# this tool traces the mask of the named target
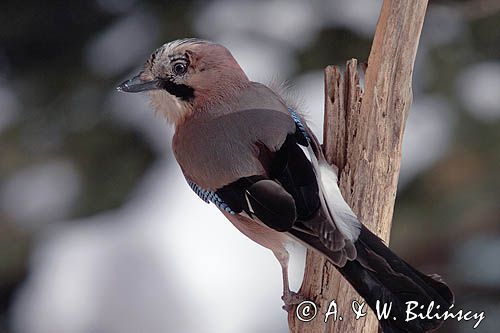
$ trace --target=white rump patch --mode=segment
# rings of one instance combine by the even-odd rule
[[[343,198],[337,183],[338,179],[335,170],[324,161],[320,161],[319,164],[315,163],[315,168],[317,165],[317,172],[318,182],[320,186],[320,190],[325,200],[328,211],[333,219],[336,227],[338,228],[342,235],[354,243],[357,239],[360,233],[361,225],[357,217]]]

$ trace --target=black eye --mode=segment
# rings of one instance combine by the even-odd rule
[[[185,74],[187,70],[187,66],[186,64],[181,62],[178,62],[174,64],[172,68],[174,74],[179,75]]]

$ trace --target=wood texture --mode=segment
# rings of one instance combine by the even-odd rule
[[[354,58],[347,63],[345,73],[341,73],[338,67],[330,66],[325,69],[325,104],[324,149],[328,160],[339,168],[339,180],[342,194],[362,222],[388,243],[389,238],[401,159],[401,150],[404,127],[412,99],[411,81],[414,62],[427,5],[427,0],[406,1],[384,0],[366,70],[364,91],[360,88],[357,62]],[[378,323],[374,315],[365,305],[368,315],[356,321],[350,307],[353,300],[364,301],[332,266],[320,255],[308,251],[303,282],[299,292],[318,305],[318,316],[309,322],[298,321],[293,311],[289,316],[290,332],[301,333],[342,332],[355,332],[372,333],[378,331]],[[325,325],[324,320],[328,305],[333,298],[337,302],[339,314],[343,316],[343,320],[333,321],[331,316]]]

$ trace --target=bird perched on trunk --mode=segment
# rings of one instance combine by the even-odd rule
[[[362,225],[341,195],[337,182],[337,172],[325,161],[320,144],[299,112],[268,86],[249,80],[229,51],[219,44],[197,39],[184,39],[167,43],[153,53],[138,75],[120,85],[117,89],[124,92],[148,92],[153,108],[176,127],[172,144],[174,153],[188,184],[201,199],[216,205],[235,227],[251,239],[272,251],[281,265],[283,274],[283,299],[287,308],[301,300],[300,296],[290,291],[288,280],[288,253],[285,246],[292,238],[325,255],[374,310],[377,301],[393,304],[391,313],[398,319],[383,319],[379,322],[384,332],[421,332],[437,328],[442,321],[433,317],[405,321],[406,302],[415,301],[427,308],[431,302],[443,313],[453,302],[453,292],[436,276],[428,276],[416,270],[396,255],[375,235]]]

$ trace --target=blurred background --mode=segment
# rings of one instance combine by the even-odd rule
[[[353,57],[366,62],[382,1],[369,0],[265,1],[162,1],[158,0],[22,1],[3,0],[0,12],[0,169],[0,333],[270,332],[287,332],[286,314],[282,309],[280,268],[272,254],[239,234],[212,206],[204,204],[186,185],[169,149],[173,129],[151,111],[145,96],[116,93],[116,85],[136,72],[151,52],[165,42],[182,37],[202,37],[227,45],[252,80],[267,82],[277,78],[291,82],[317,132],[321,134],[323,111],[323,68],[329,64],[341,64]],[[485,311],[486,318],[475,332],[498,332],[500,328],[500,66],[500,4],[499,0],[431,1],[418,52],[414,78],[414,101],[405,132],[403,162],[390,247],[423,271],[440,273],[456,292],[457,308]],[[305,251],[297,246],[292,267],[292,286],[299,288]],[[441,332],[471,332],[474,323],[449,321]]]

